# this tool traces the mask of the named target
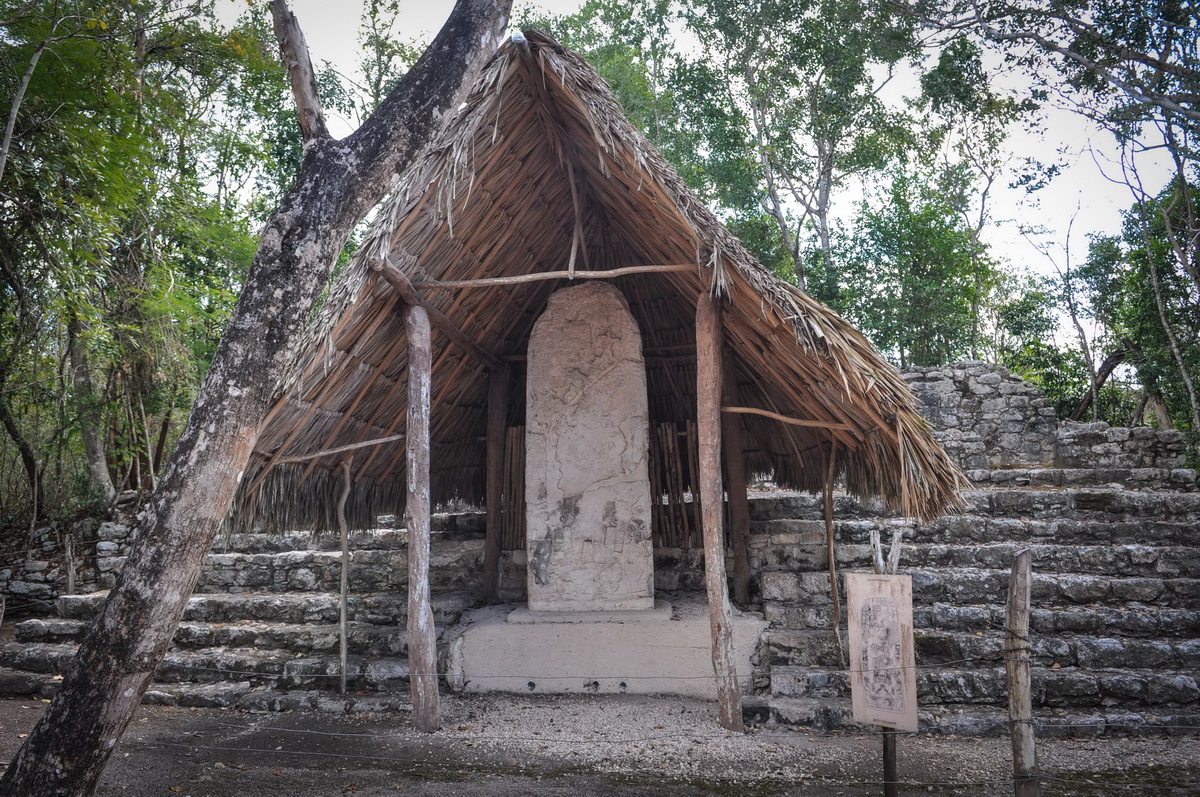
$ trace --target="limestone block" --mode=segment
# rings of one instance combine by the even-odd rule
[[[613,286],[598,282],[557,291],[532,331],[528,352],[526,443],[527,546],[529,553],[528,591],[530,608],[540,610],[650,609],[654,601],[653,555],[651,537],[646,376],[639,329],[621,293]]]

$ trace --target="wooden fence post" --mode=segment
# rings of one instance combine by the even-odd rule
[[[430,603],[429,567],[430,551],[430,434],[431,332],[429,318],[424,308],[415,305],[407,307],[405,316],[408,345],[408,406],[406,446],[407,450],[407,500],[406,505],[408,548],[408,614],[409,672],[415,728],[425,732],[435,732],[440,725],[435,623]]]
[[[698,298],[696,318],[697,382],[697,419],[699,458],[699,481],[704,549],[706,590],[710,613],[713,664],[717,682],[720,725],[726,729],[741,732],[744,728],[739,687],[734,659],[732,636],[732,614],[726,578],[721,466],[722,329],[720,299],[702,292]]]
[[[486,441],[486,529],[483,570],[483,592],[485,601],[494,602],[498,600],[499,577],[499,562],[501,554],[505,451],[510,373],[508,369],[489,371]]]
[[[1015,797],[1041,797],[1041,786],[1037,763],[1034,729],[1033,725],[1029,647],[1029,635],[1031,604],[1031,552],[1025,549],[1014,557],[1006,609],[1005,660],[1009,698],[1010,730],[1013,755],[1014,787]]]

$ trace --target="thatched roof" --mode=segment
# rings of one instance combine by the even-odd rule
[[[278,527],[331,527],[342,479],[341,462],[352,456],[353,485],[347,511],[355,526],[370,525],[376,514],[401,511],[405,493],[404,441],[299,462],[297,456],[404,433],[407,359],[399,295],[374,266],[389,257],[427,299],[480,347],[513,364],[510,425],[524,424],[523,359],[532,326],[563,279],[475,289],[445,289],[427,283],[564,270],[576,247],[575,268],[597,270],[654,264],[690,265],[688,269],[615,278],[643,332],[652,424],[695,419],[695,307],[700,291],[725,296],[725,336],[736,363],[739,404],[820,422],[819,426],[795,426],[761,416],[743,415],[748,468],[792,489],[819,490],[823,484],[831,441],[838,445],[837,468],[851,493],[881,497],[890,508],[925,519],[954,507],[963,475],[933,440],[903,380],[860,333],[825,306],[765,270],[691,192],[653,146],[625,119],[609,90],[591,66],[541,33],[528,32],[525,43],[508,41],[488,64],[458,116],[400,181],[393,196],[381,207],[356,256],[337,279],[299,352],[294,371],[263,426],[235,507],[240,526],[256,520]],[[484,494],[487,366],[435,330],[432,399],[433,500],[481,501]]]

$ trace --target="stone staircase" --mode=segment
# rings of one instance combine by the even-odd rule
[[[190,706],[233,706],[253,710],[320,708],[331,710],[406,710],[409,704],[407,645],[406,545],[403,531],[386,530],[352,535],[351,594],[347,603],[348,627],[347,695],[340,695],[339,622],[340,541],[334,535],[237,534],[222,542],[212,554],[145,702]],[[60,597],[56,601],[57,617],[24,620],[15,626],[15,642],[0,647],[0,696],[51,696],[74,654],[79,639],[108,596],[105,591]],[[472,591],[477,589],[483,540],[474,514],[440,517],[435,534],[432,602],[439,639],[473,602]],[[104,572],[119,572],[125,556],[116,556],[101,565]]]
[[[841,570],[870,570],[869,533],[875,528],[886,542],[898,525],[905,533],[900,572],[913,576],[917,684],[923,727],[955,733],[975,734],[1004,731],[1006,691],[1002,659],[1004,608],[1012,558],[1020,549],[1032,551],[1034,572],[1031,641],[1035,714],[1050,732],[1116,734],[1200,728],[1200,504],[1192,471],[1176,470],[1147,479],[1143,469],[1111,469],[1081,477],[1074,468],[1021,470],[983,483],[1007,485],[966,492],[963,512],[917,528],[844,495],[835,501],[836,559]],[[763,609],[772,624],[764,650],[765,695],[752,699],[746,711],[759,722],[833,728],[851,725],[848,677],[838,661],[833,631],[821,499],[804,495],[781,495],[752,501],[752,544]]]

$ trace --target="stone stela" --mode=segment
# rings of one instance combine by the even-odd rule
[[[655,603],[650,509],[648,415],[646,374],[639,328],[618,288],[595,282],[557,291],[533,329],[528,348],[526,445],[527,449],[526,480],[528,572],[528,606],[533,611],[652,610]]]

